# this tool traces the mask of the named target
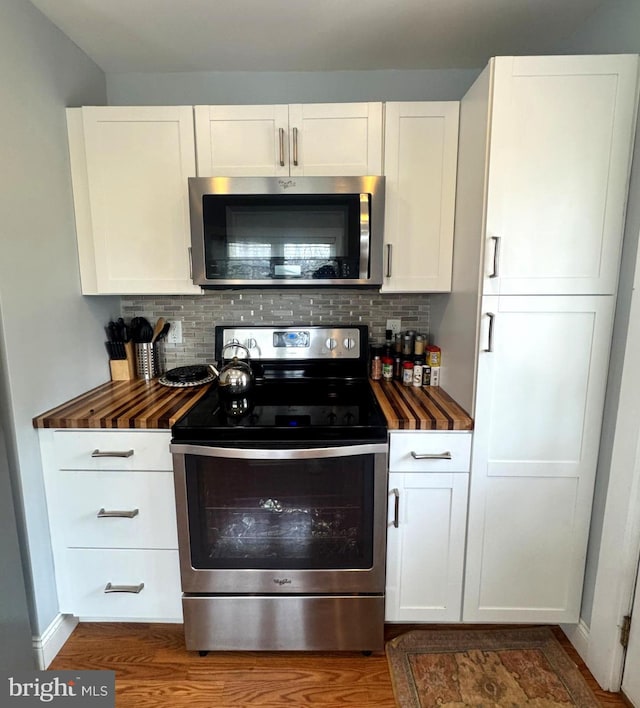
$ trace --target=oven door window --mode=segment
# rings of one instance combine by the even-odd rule
[[[204,195],[203,208],[205,243],[205,269],[207,279],[278,280],[344,279],[366,277],[368,272],[361,273],[361,251],[360,194],[331,194],[327,195]]]
[[[366,569],[373,566],[373,509],[374,455],[304,460],[242,460],[186,456],[188,510],[192,566],[197,569]]]

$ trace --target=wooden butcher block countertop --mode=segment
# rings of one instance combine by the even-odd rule
[[[372,388],[386,418],[389,430],[450,430],[467,431],[473,429],[473,421],[466,411],[462,408],[440,387],[422,387],[404,386],[397,382],[371,381]]]
[[[35,428],[168,429],[206,393],[210,385],[183,388],[162,386],[155,380],[109,381],[33,419]],[[395,382],[370,382],[371,386],[385,416],[390,430],[472,430],[473,422],[469,415],[440,387],[409,388]]]
[[[166,387],[155,381],[133,380],[129,381],[111,381],[95,388],[33,419],[34,428],[111,428],[168,429],[197,401],[208,391],[209,385],[193,387]]]

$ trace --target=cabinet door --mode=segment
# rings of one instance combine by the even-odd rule
[[[289,146],[290,174],[298,176],[354,176],[382,174],[382,103],[340,103],[336,104],[298,104],[289,106]]]
[[[637,56],[599,56],[507,57],[495,59],[486,230],[484,294],[615,294],[624,220],[636,102]]]
[[[199,177],[222,176],[268,176],[289,175],[288,136],[288,105],[238,105],[234,106],[195,106],[195,125],[198,173]]]
[[[83,294],[179,294],[200,292],[190,278],[190,230],[187,179],[195,173],[192,107],[88,107],[67,110],[76,220]]]
[[[394,622],[460,621],[464,554],[464,547],[467,501],[468,473],[392,473],[389,478],[389,515],[387,539],[387,571],[385,620]]]
[[[492,297],[483,300],[475,423],[473,440],[464,609],[464,621],[569,623],[578,622],[606,382],[614,303],[612,296]]]
[[[448,292],[451,288],[459,110],[459,102],[420,102],[416,103],[387,103],[385,125],[385,159],[384,172],[386,179],[385,230],[385,275],[381,292]]]

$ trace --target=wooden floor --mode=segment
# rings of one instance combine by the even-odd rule
[[[117,708],[273,708],[309,706],[324,708],[395,708],[387,662],[383,651],[366,657],[360,653],[270,652],[219,652],[203,656],[185,650],[182,625],[168,624],[80,623],[49,668],[53,670],[115,670],[116,676]],[[566,651],[576,663],[603,706],[628,706],[621,695],[602,692],[559,627],[553,629]],[[389,639],[412,627],[388,624],[386,634]]]

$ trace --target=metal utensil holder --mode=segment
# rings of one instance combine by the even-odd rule
[[[149,342],[135,344],[136,366],[136,370],[137,378],[142,379],[149,380],[161,374],[163,369],[161,358],[162,358],[162,345],[158,342],[153,343]]]

